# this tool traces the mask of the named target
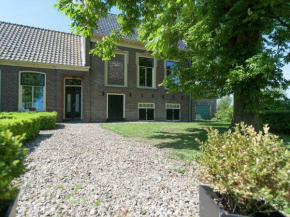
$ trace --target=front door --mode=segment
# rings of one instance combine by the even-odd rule
[[[80,120],[81,118],[81,87],[65,87],[65,119],[73,121],[74,120]]]
[[[108,95],[108,121],[120,121],[124,120],[124,95]]]

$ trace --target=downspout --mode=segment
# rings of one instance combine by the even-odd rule
[[[192,101],[191,92],[189,95],[189,110],[188,108],[189,113],[188,118],[190,123],[192,120]],[[191,66],[191,60],[189,60],[189,66]]]

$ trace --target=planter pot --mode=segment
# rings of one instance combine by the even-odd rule
[[[36,111],[36,108],[29,108],[29,111]]]
[[[214,190],[208,186],[199,185],[199,199],[200,217],[250,217],[252,216],[247,216],[235,214],[227,213],[219,208],[217,204],[215,202],[213,198],[218,198],[216,194],[212,191]],[[272,212],[269,217],[286,217],[286,216],[279,212]],[[262,217],[264,215],[259,215],[257,214],[256,216]]]
[[[16,198],[10,203],[6,213],[5,217],[15,217],[16,215],[16,209],[18,201],[19,194],[17,194]]]

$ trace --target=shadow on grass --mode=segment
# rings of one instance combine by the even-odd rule
[[[207,133],[206,128],[187,128],[184,133],[180,132],[176,133],[165,132],[161,131],[150,137],[148,138],[152,139],[156,139],[156,140],[162,141],[156,145],[155,146],[162,149],[162,148],[166,148],[184,150],[194,150],[199,151],[199,145],[196,140],[197,139],[202,141],[206,141],[207,139]],[[214,128],[219,130],[220,134],[228,130],[228,124],[221,125],[219,125],[223,127],[216,127],[209,123],[209,126],[213,126]]]

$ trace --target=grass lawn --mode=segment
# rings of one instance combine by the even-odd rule
[[[154,145],[160,148],[167,148],[171,149],[173,156],[176,156],[183,160],[188,161],[192,161],[199,152],[199,146],[195,139],[197,138],[202,141],[205,141],[207,138],[207,133],[205,129],[211,126],[216,129],[217,129],[222,133],[228,130],[230,123],[226,122],[221,122],[206,121],[202,122],[193,122],[189,123],[173,122],[147,122],[125,123],[105,123],[101,124],[102,128],[110,130],[119,134],[125,137],[133,138],[137,138],[141,140],[146,143]],[[290,135],[279,135],[280,138],[284,140],[288,148],[290,148]]]
[[[134,138],[138,138],[144,142],[150,144],[154,145],[160,148],[168,148],[172,150],[172,155],[180,158],[187,161],[192,161],[199,152],[198,143],[194,140],[197,138],[200,140],[205,141],[207,138],[207,133],[205,129],[210,126],[215,128],[222,132],[226,131],[229,127],[229,123],[225,122],[218,122],[206,121],[204,122],[181,123],[179,122],[147,122],[125,123],[109,123],[101,124],[101,127],[115,132],[125,137]]]

